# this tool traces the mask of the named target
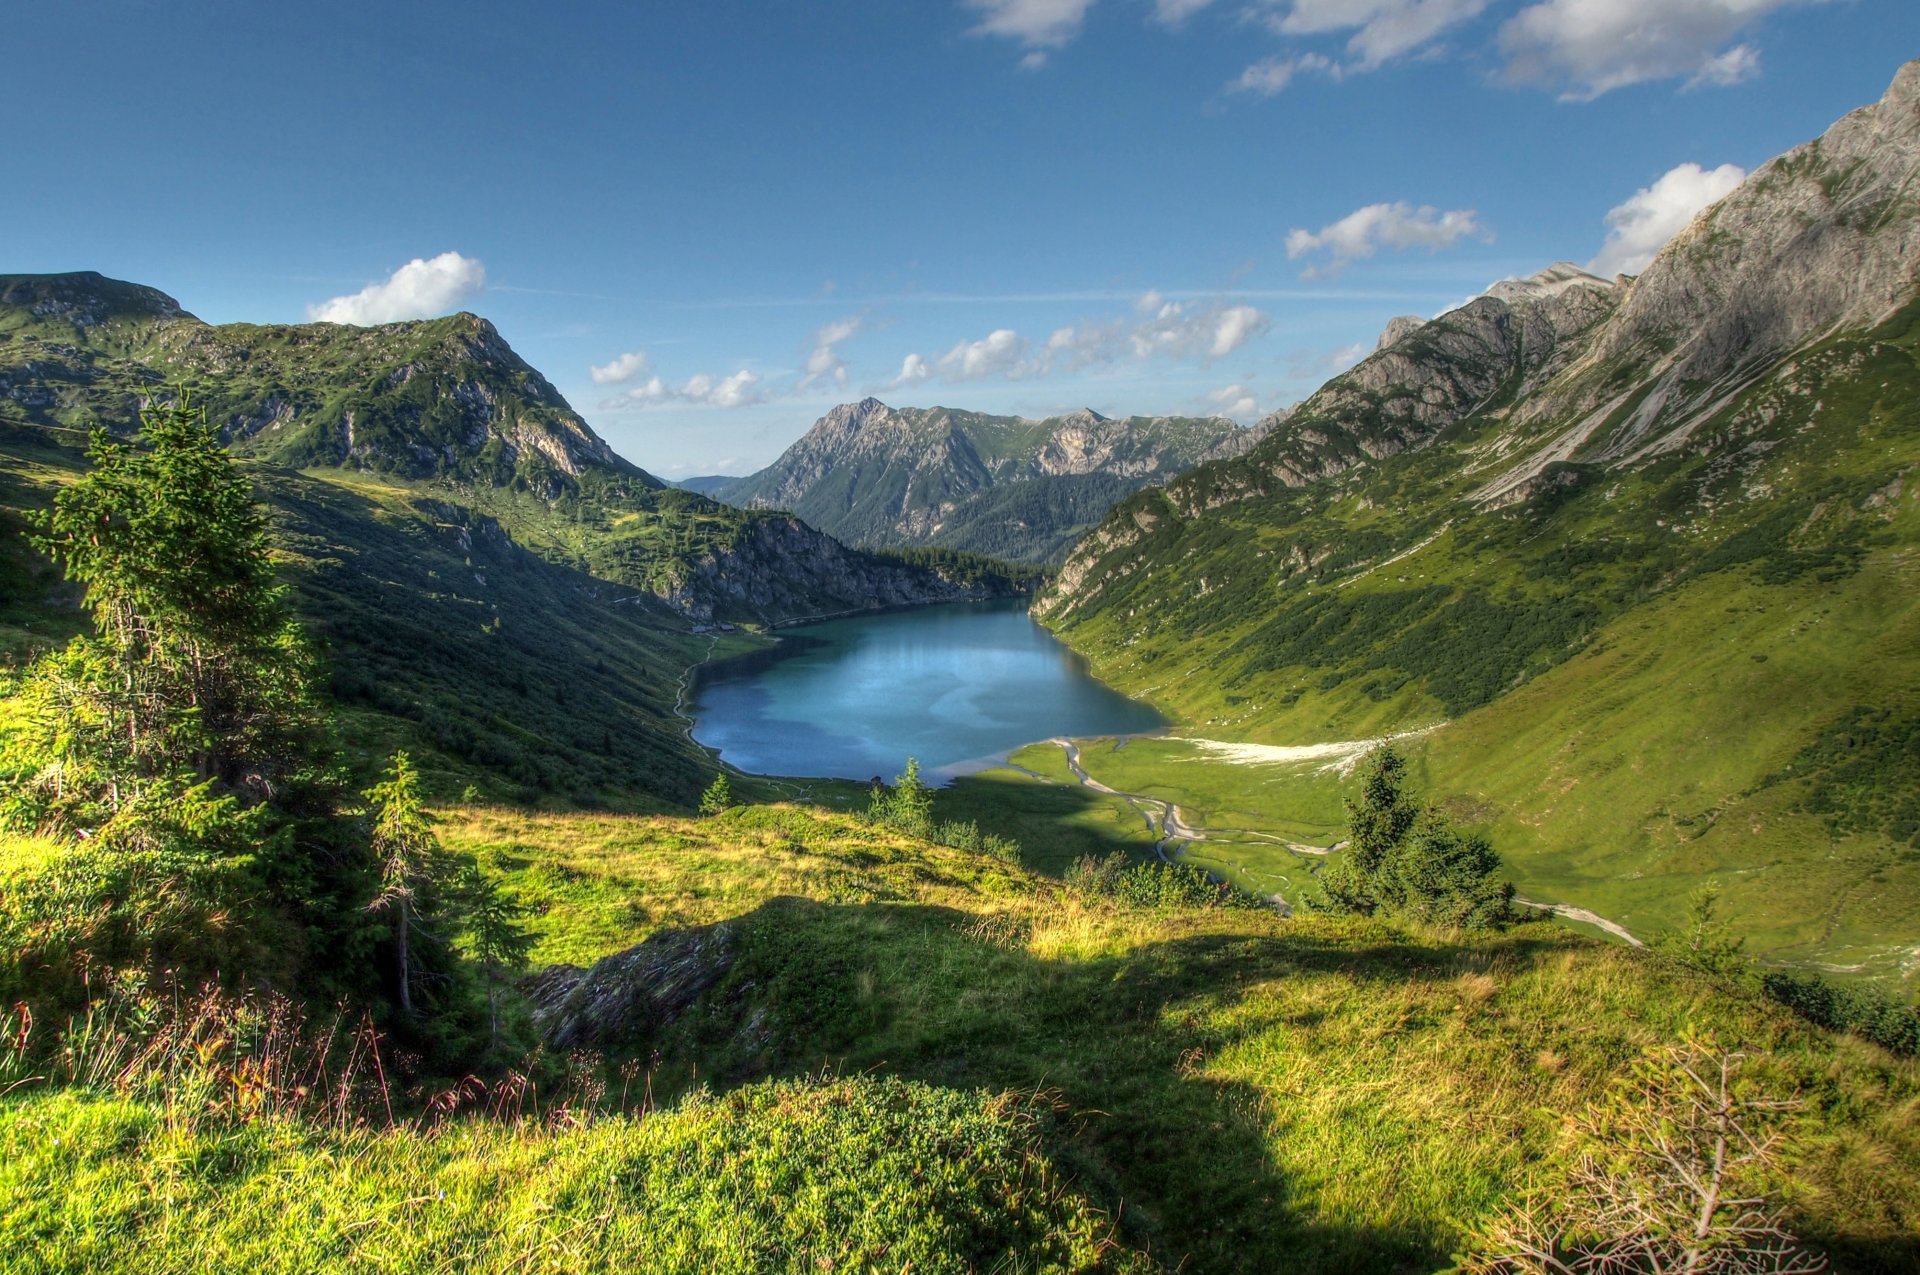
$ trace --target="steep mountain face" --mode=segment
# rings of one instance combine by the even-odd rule
[[[941,573],[853,552],[792,518],[737,510],[668,486],[615,454],[542,375],[519,358],[491,324],[472,314],[379,326],[206,324],[154,289],[84,274],[0,277],[0,434],[79,443],[92,425],[130,432],[143,402],[176,382],[190,386],[237,453],[275,465],[417,488],[499,520],[519,541],[565,566],[586,566],[608,581],[647,590],[692,618],[776,622],[800,616],[996,594],[1013,588],[1005,582],[961,582]]]
[[[1694,220],[1625,291],[1618,315],[1560,378],[1515,412],[1515,436],[1534,444],[1525,458],[1487,486],[1484,500],[1516,499],[1539,473],[1555,462],[1632,463],[1685,449],[1698,429],[1722,415],[1792,352],[1836,331],[1872,329],[1911,301],[1920,270],[1920,61],[1903,67],[1881,101],[1847,115],[1821,137],[1768,162],[1735,191]]]
[[[1467,795],[1523,870],[1576,900],[1597,890],[1646,927],[1675,922],[1688,888],[1715,874],[1756,936],[1781,955],[1848,954],[1883,972],[1913,958],[1912,905],[1920,901],[1920,783],[1899,757],[1920,732],[1920,482],[1920,188],[1920,63],[1903,68],[1885,98],[1761,169],[1673,241],[1638,279],[1600,280],[1566,264],[1508,283],[1429,323],[1395,321],[1368,360],[1320,389],[1250,451],[1129,499],[1074,551],[1037,610],[1109,678],[1218,733],[1278,744],[1357,738],[1450,722],[1415,745],[1435,782]]]
[[[852,544],[893,547],[936,545],[1033,563],[1051,561],[1123,496],[1215,457],[1234,454],[1251,444],[1251,433],[1222,418],[1106,418],[1088,410],[1042,421],[992,416],[943,408],[897,410],[871,398],[832,409],[770,467],[715,489],[715,496],[741,507],[786,509]]]

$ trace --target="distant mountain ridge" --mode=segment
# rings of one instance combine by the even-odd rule
[[[744,508],[784,508],[849,543],[875,547],[942,546],[1036,564],[1055,559],[1115,502],[1142,486],[1167,480],[1202,461],[1243,452],[1259,435],[1223,418],[1137,417],[1113,420],[1087,409],[1042,421],[946,408],[896,408],[869,398],[833,408],[771,465],[752,475],[708,489],[719,498]]]
[[[1414,746],[1437,785],[1465,794],[1536,881],[1637,930],[1674,924],[1688,890],[1717,876],[1734,919],[1770,952],[1895,970],[1920,934],[1920,791],[1901,743],[1920,735],[1920,241],[1920,61],[1901,68],[1884,97],[1760,168],[1675,238],[1637,278],[1600,279],[1568,263],[1510,281],[1431,321],[1394,320],[1369,358],[1321,387],[1248,451],[1127,499],[1073,551],[1035,611],[1092,660],[1099,675],[1209,729],[1281,745],[1364,738],[1449,722]]]

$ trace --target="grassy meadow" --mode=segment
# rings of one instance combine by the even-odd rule
[[[646,1061],[657,1096],[808,1075],[887,1075],[961,1091],[1053,1095],[1064,1115],[1047,1126],[1047,1156],[1118,1223],[1120,1237],[1168,1264],[1203,1270],[1432,1269],[1553,1154],[1559,1116],[1595,1101],[1614,1072],[1645,1046],[1690,1032],[1714,1033],[1762,1056],[1767,1082],[1807,1099],[1790,1191],[1803,1226],[1859,1269],[1891,1269],[1914,1258],[1920,1201],[1920,1066],[1810,1028],[1769,1005],[1657,958],[1539,924],[1485,938],[1426,932],[1379,923],[1222,910],[1136,910],[1083,901],[1052,880],[987,857],[924,845],[849,818],[764,806],[705,820],[534,814],[484,808],[447,812],[447,844],[473,853],[538,913],[535,963],[588,958],[660,933],[726,925],[736,946],[732,966],[688,1012],[607,1048]]]
[[[699,993],[667,1011],[629,1014],[587,1054],[531,1062],[521,1085],[422,1077],[399,1086],[400,1118],[359,1122],[247,1106],[248,1065],[143,1083],[87,1061],[107,1032],[84,1030],[48,1062],[68,1083],[47,1086],[16,1051],[0,1051],[0,1248],[21,1271],[368,1268],[395,1271],[524,1269],[1401,1271],[1442,1268],[1515,1193],[1553,1170],[1566,1117],[1588,1110],[1643,1050],[1693,1035],[1738,1045],[1757,1085],[1793,1102],[1791,1154],[1779,1185],[1795,1226],[1852,1271],[1904,1271],[1920,1256],[1920,1064],[1816,1029],[1757,996],[1666,959],[1536,924],[1478,936],[1366,920],[1205,907],[1128,908],[997,858],[923,843],[854,817],[794,806],[746,806],[709,819],[539,811],[478,805],[442,809],[438,832],[528,910],[534,972],[588,963],[639,944],[669,945]],[[46,859],[39,842],[6,841],[0,887]],[[525,1040],[527,1006],[509,997],[508,1034]]]

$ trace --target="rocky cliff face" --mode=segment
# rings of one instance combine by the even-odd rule
[[[767,469],[717,490],[721,498],[744,507],[789,509],[849,542],[879,546],[941,545],[1030,561],[1046,561],[1065,531],[1083,530],[1126,493],[1169,478],[1212,456],[1234,454],[1250,444],[1249,431],[1219,418],[1106,418],[1088,409],[1042,421],[990,416],[951,409],[895,409],[872,398],[834,408]]]
[[[1904,66],[1881,101],[1843,117],[1826,134],[1773,160],[1679,234],[1636,279],[1602,280],[1566,262],[1526,279],[1501,281],[1471,302],[1432,321],[1394,319],[1371,356],[1313,394],[1238,461],[1203,466],[1166,487],[1168,505],[1190,518],[1287,487],[1299,487],[1431,445],[1456,426],[1485,432],[1484,441],[1460,462],[1484,476],[1474,493],[1477,504],[1497,508],[1565,488],[1586,467],[1633,467],[1681,450],[1721,445],[1696,438],[1707,424],[1726,416],[1801,352],[1833,334],[1869,329],[1914,300],[1920,279],[1920,61]],[[1098,559],[1141,534],[1124,507],[1069,560],[1042,610],[1071,611],[1082,588],[1099,586]]]
[[[771,623],[786,623],[884,608],[1018,596],[1025,588],[999,576],[965,581],[936,568],[913,567],[850,549],[791,516],[756,518],[729,548],[704,554],[686,564],[677,581],[660,592],[665,602],[696,621],[743,617]]]
[[[1074,550],[1035,612],[1066,623],[1109,606],[1135,572],[1183,581],[1195,543],[1219,540],[1214,520],[1282,520],[1292,572],[1348,559],[1373,562],[1413,543],[1418,531],[1512,506],[1562,500],[1608,473],[1630,473],[1674,456],[1710,463],[1697,488],[1668,497],[1676,511],[1702,503],[1723,515],[1739,502],[1767,500],[1786,485],[1761,473],[1799,443],[1775,434],[1833,397],[1868,393],[1849,388],[1885,347],[1865,335],[1920,296],[1920,62],[1903,67],[1883,100],[1840,119],[1827,134],[1768,163],[1674,239],[1637,279],[1602,280],[1564,262],[1524,280],[1508,280],[1431,323],[1395,319],[1372,355],[1306,400],[1241,458],[1203,465],[1155,494],[1127,501]],[[1440,447],[1442,455],[1420,470],[1440,483],[1428,504],[1401,496],[1393,518],[1356,536],[1329,521],[1333,501],[1388,460]],[[1845,356],[1818,351],[1849,333],[1858,346]]]
[[[1428,323],[1394,319],[1375,353],[1307,399],[1247,454],[1281,484],[1296,486],[1338,473],[1353,465],[1423,447],[1452,423],[1526,394],[1547,381],[1574,356],[1579,340],[1610,315],[1618,301],[1618,286],[1562,262],[1526,280],[1505,280],[1464,306]]]
[[[1484,491],[1490,502],[1513,498],[1547,466],[1556,462],[1630,463],[1685,447],[1699,428],[1766,376],[1787,354],[1834,332],[1872,327],[1909,302],[1920,282],[1920,61],[1904,66],[1881,101],[1846,115],[1821,137],[1775,158],[1681,232],[1623,292],[1616,315],[1591,340],[1565,375],[1515,409],[1516,433],[1537,440],[1533,452]]]

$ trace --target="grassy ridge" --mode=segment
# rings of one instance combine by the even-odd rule
[[[276,556],[297,613],[328,659],[352,766],[368,775],[397,747],[419,753],[437,789],[452,796],[471,784],[490,797],[631,803],[649,809],[693,802],[713,771],[704,752],[687,740],[675,708],[678,680],[710,647],[654,598],[542,559],[521,547],[494,519],[410,488],[358,474],[327,481],[262,464],[247,470],[271,518]],[[18,535],[0,542],[0,578],[21,586],[0,603],[0,657],[19,658],[78,632],[80,613],[62,606],[58,570]],[[42,506],[86,464],[80,452],[24,440],[0,450],[0,518],[25,531],[24,512]]]
[[[924,844],[849,817],[790,807],[753,807],[695,820],[460,807],[443,810],[440,831],[532,910],[536,967],[588,960],[642,940],[676,953],[671,980],[690,994],[614,1020],[585,1069],[655,1106],[640,1120],[513,1091],[536,1120],[458,1115],[416,1128],[344,1127],[287,1115],[245,1119],[237,1102],[185,1092],[7,1084],[0,1098],[0,1245],[20,1270],[179,1270],[374,1265],[382,1269],[897,1270],[1143,1270],[1142,1252],[1166,1270],[1370,1272],[1436,1268],[1557,1155],[1561,1113],[1585,1111],[1643,1049],[1696,1032],[1740,1045],[1766,1090],[1799,1099],[1783,1190],[1793,1225],[1851,1271],[1905,1271],[1920,1257],[1920,1064],[1817,1031],[1767,1003],[1660,958],[1538,926],[1472,938],[1384,924],[1214,908],[1137,908],[1083,896],[1000,860]],[[0,850],[29,872],[33,845],[5,843]]]
[[[539,913],[539,960],[581,960],[615,942],[725,925],[732,935],[732,962],[684,1015],[639,1030],[615,1048],[653,1061],[656,1093],[674,1093],[699,1078],[722,1085],[818,1071],[880,1071],[946,1087],[1058,1091],[1078,1119],[1050,1134],[1049,1153],[1097,1203],[1123,1217],[1122,1237],[1168,1262],[1208,1270],[1374,1270],[1437,1266],[1555,1144],[1551,1111],[1580,1109],[1640,1047],[1691,1030],[1713,1031],[1767,1055],[1770,1078],[1813,1101],[1794,1181],[1800,1223],[1863,1270],[1900,1268],[1920,1231],[1919,1163],[1920,1067],[1814,1031],[1772,1007],[1648,956],[1543,926],[1472,941],[1379,925],[1223,911],[1140,911],[1080,902],[1054,884],[988,858],[921,845],[841,816],[759,807],[700,822],[452,810],[443,828],[450,844],[473,852]]]

